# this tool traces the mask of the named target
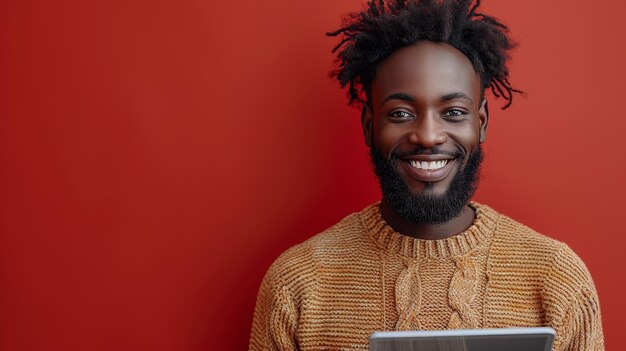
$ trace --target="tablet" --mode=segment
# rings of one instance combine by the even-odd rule
[[[528,328],[479,329],[467,330],[410,331],[375,332],[370,336],[369,351],[550,351],[556,334],[553,328],[547,327],[533,327]]]

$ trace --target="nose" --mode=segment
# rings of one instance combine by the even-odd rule
[[[415,119],[415,120],[411,127],[410,133],[408,136],[408,141],[413,144],[421,146],[425,148],[431,148],[435,146],[446,142],[446,134],[443,125],[443,121],[438,114],[429,113]]]

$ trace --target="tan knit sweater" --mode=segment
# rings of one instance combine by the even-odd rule
[[[288,250],[278,258],[267,272],[258,294],[250,341],[250,350],[368,350],[368,336],[374,331],[393,330],[449,329],[551,326],[558,332],[553,351],[581,351],[604,350],[599,304],[594,284],[583,262],[564,244],[541,235],[484,205],[472,203],[477,215],[473,225],[461,234],[442,240],[418,240],[395,232],[382,218],[379,204],[372,205],[360,212],[350,215],[328,230]]]

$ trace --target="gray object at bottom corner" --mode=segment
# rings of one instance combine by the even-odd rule
[[[525,328],[479,329],[420,331],[396,331],[374,332],[369,338],[369,351],[376,351],[550,351],[556,334],[554,329],[547,327],[531,327]]]

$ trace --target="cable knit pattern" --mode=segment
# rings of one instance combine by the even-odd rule
[[[420,279],[418,271],[419,265],[416,260],[405,260],[406,268],[400,274],[396,283],[396,308],[400,315],[396,324],[396,330],[410,330],[415,328],[420,329],[418,317],[418,313],[420,309],[422,291],[420,284]]]
[[[541,235],[484,205],[472,203],[477,215],[474,223],[464,232],[442,240],[419,240],[395,232],[382,218],[379,204],[375,204],[358,213],[350,215],[331,228],[282,254],[269,269],[259,290],[250,339],[250,350],[368,350],[368,336],[373,332],[384,330],[521,327],[536,326],[552,326],[558,332],[553,351],[604,351],[599,302],[593,282],[584,264],[566,245]]]
[[[457,270],[453,275],[448,294],[450,306],[454,309],[448,324],[448,329],[466,329],[477,328],[479,324],[478,312],[470,306],[476,296],[477,278],[477,267],[471,256],[465,256],[455,260]]]

